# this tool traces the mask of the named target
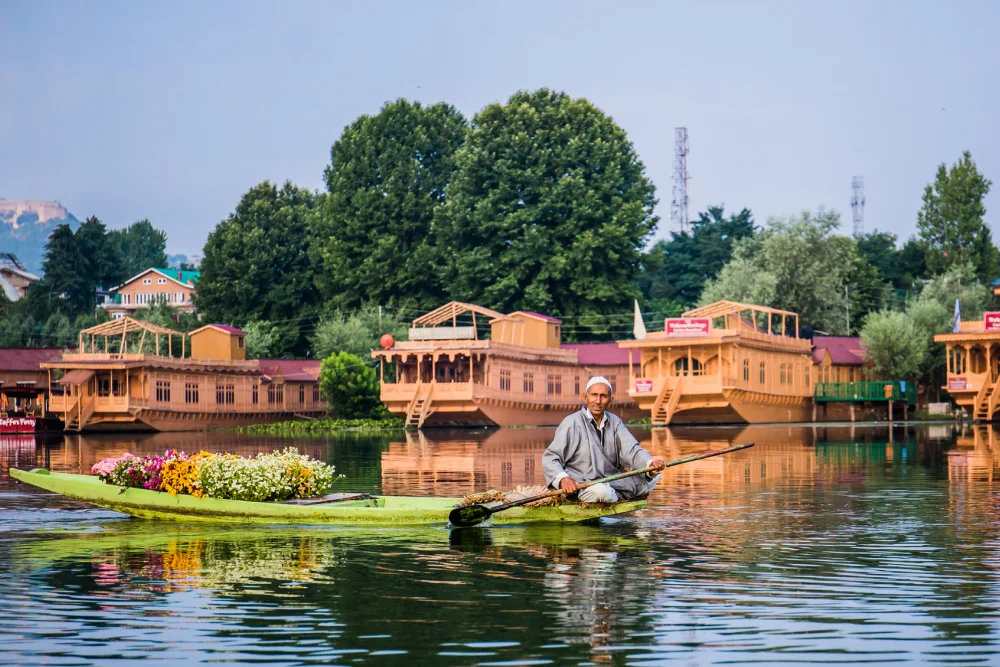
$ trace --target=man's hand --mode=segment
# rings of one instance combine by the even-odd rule
[[[564,477],[560,482],[560,488],[570,494],[577,492],[578,488],[578,485],[576,481],[569,477]]]
[[[657,470],[661,470],[665,469],[666,465],[666,461],[662,459],[652,459],[648,465],[648,466]]]

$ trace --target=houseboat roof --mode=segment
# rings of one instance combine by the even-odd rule
[[[504,317],[501,313],[472,304],[455,301],[452,301],[428,313],[413,320],[412,323],[414,327],[421,326],[435,326],[446,322],[468,312],[483,315],[491,320]]]
[[[859,337],[834,336],[814,336],[813,341],[813,361],[818,364],[822,362],[825,354],[829,354],[832,363],[836,365],[865,365],[864,350]]]
[[[139,320],[127,316],[122,318],[106,322],[80,331],[80,335],[95,335],[100,336],[123,335],[131,331],[135,331],[144,330],[150,333],[165,335],[175,335],[182,336],[184,333],[148,322]]]
[[[578,354],[578,364],[590,366],[620,366],[629,364],[629,349],[619,347],[617,342],[585,342],[581,343],[565,343],[561,345],[561,349],[576,350]],[[641,358],[640,349],[632,348],[632,359],[633,363],[639,363]]]
[[[518,315],[529,317],[552,323],[560,323],[563,321],[557,318],[532,311],[516,311],[510,314],[506,317],[512,317]]]
[[[797,317],[799,315],[794,312],[763,306],[748,304],[726,300],[722,300],[693,309],[683,313],[683,317],[717,317],[749,310],[752,311]]]
[[[0,371],[21,372],[40,372],[40,363],[61,360],[63,348],[0,348]]]
[[[210,328],[222,331],[226,333],[237,335],[247,335],[244,331],[238,328],[229,325],[221,324],[208,324],[187,333],[189,336]]]
[[[280,374],[286,381],[314,381],[318,379],[321,361],[316,359],[308,359],[288,360],[282,359],[280,360],[260,360],[260,369],[262,375],[270,379]]]

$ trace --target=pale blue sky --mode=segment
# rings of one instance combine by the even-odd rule
[[[751,208],[759,221],[823,205],[840,211],[849,234],[852,174],[866,180],[866,227],[889,230],[905,238],[914,232],[921,194],[941,161],[954,162],[966,148],[1000,191],[1000,38],[1000,2],[494,2],[27,2],[0,0],[0,198],[60,199],[77,217],[96,215],[115,228],[146,216],[168,232],[170,252],[198,252],[210,229],[232,211],[242,193],[264,178],[319,189],[332,142],[352,119],[398,97],[453,104],[469,117],[486,104],[504,100],[515,90],[548,87],[586,98],[608,113],[628,132],[658,189],[661,238],[668,231],[674,126],[689,127],[692,215],[712,204]],[[988,220],[998,220],[1000,194],[988,198]]]

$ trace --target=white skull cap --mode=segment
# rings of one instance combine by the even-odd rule
[[[613,391],[612,385],[609,380],[602,376],[593,376],[588,382],[586,386],[585,392],[589,392],[589,389],[594,385],[600,383],[606,384],[609,388],[609,391]]]

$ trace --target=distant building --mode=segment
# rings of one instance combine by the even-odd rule
[[[6,220],[14,229],[18,229],[21,225],[20,217],[25,216],[35,216],[35,223],[44,223],[51,219],[61,220],[69,218],[69,214],[66,208],[58,201],[20,200],[9,200],[0,198],[0,219]]]
[[[193,298],[200,273],[196,271],[183,271],[176,269],[168,269],[150,268],[138,274],[119,286],[111,290],[114,294],[114,301],[101,306],[115,319],[120,319],[130,313],[157,303],[167,303],[181,312],[191,313],[195,312]]]
[[[813,362],[816,368],[816,382],[826,383],[833,382],[859,382],[869,380],[867,363],[864,357],[864,350],[859,337],[845,336],[817,336],[812,339],[813,347]]]
[[[24,265],[18,260],[17,256],[11,253],[0,253],[0,286],[9,301],[16,301],[25,296],[31,285],[40,281],[39,277],[27,271]]]

